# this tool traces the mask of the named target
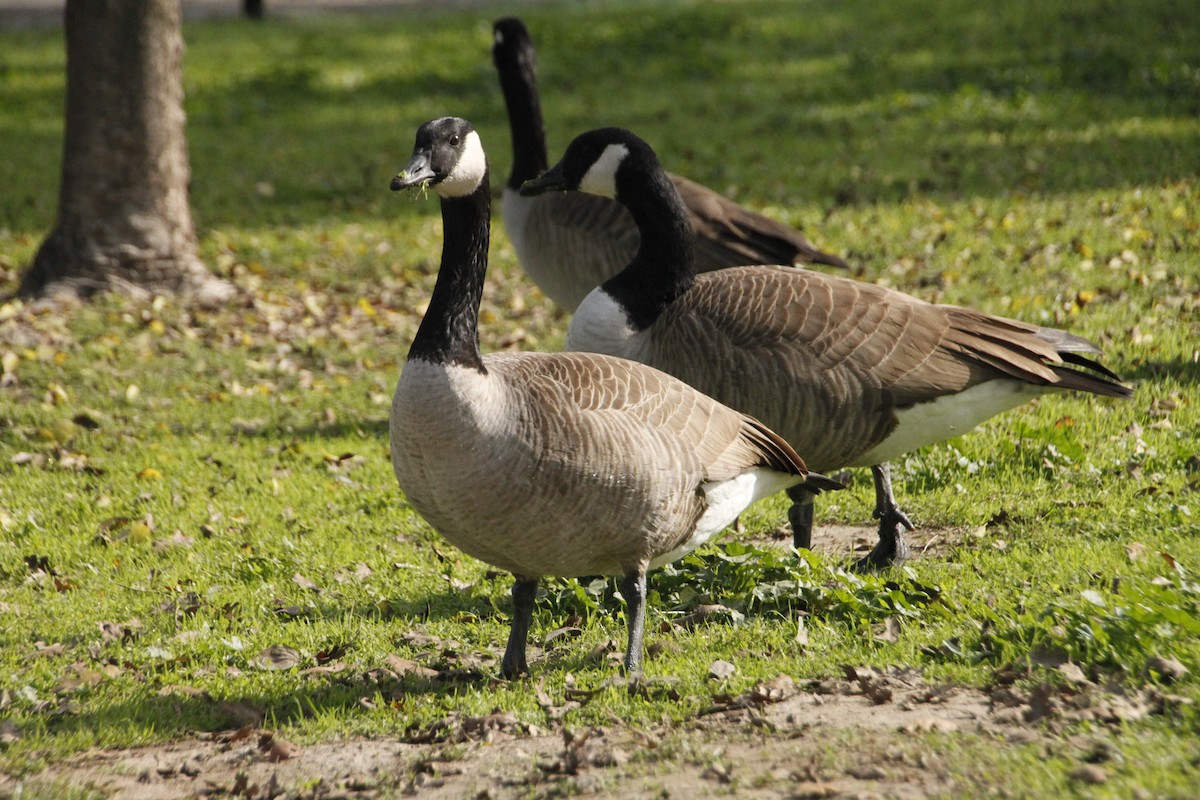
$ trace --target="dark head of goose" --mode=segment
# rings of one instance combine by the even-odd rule
[[[624,166],[648,160],[657,165],[657,157],[646,143],[628,130],[614,127],[594,130],[580,135],[571,142],[560,161],[540,176],[524,183],[520,190],[521,195],[532,196],[551,191],[578,191],[619,199],[619,174]]]
[[[391,180],[390,189],[398,191],[416,186],[429,186],[442,198],[464,197],[475,193],[485,181],[488,171],[487,160],[478,134],[468,120],[455,117],[442,117],[423,124],[417,132],[412,156],[407,166]]]

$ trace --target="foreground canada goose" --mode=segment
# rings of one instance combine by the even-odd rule
[[[443,536],[467,553],[515,574],[514,617],[501,669],[507,677],[527,671],[525,644],[539,577],[621,574],[621,591],[628,605],[629,635],[624,668],[633,673],[640,667],[647,569],[676,559],[708,540],[755,500],[790,486],[804,485],[814,492],[841,485],[809,471],[792,448],[758,421],[717,403],[674,377],[632,361],[588,353],[479,353],[477,326],[489,244],[490,195],[487,163],[477,131],[464,119],[445,117],[420,126],[410,163],[391,183],[392,190],[429,185],[440,197],[444,234],[441,266],[431,301],[411,347],[394,396],[390,422],[390,446],[395,475],[409,501]]]
[[[522,183],[543,173],[548,165],[543,119],[536,84],[536,56],[530,35],[521,19],[507,18],[494,23],[493,60],[498,71],[508,113],[513,151],[512,169],[502,195],[504,225],[524,270],[546,295],[563,309],[573,310],[589,291],[622,269],[636,253],[639,237],[636,225],[621,205],[608,199],[585,195],[555,195],[538,198],[522,196],[518,191]],[[772,263],[815,263],[847,268],[847,264],[836,256],[820,251],[796,229],[748,210],[708,188],[678,176],[670,176],[682,196],[694,235],[697,270],[702,272],[743,264]]]
[[[616,198],[630,210],[642,234],[640,250],[625,270],[588,295],[576,312],[568,331],[567,349],[607,353],[633,359],[669,372],[722,402],[761,419],[803,452],[812,468],[823,471],[850,466],[871,466],[874,476],[880,541],[860,567],[900,562],[907,556],[903,532],[913,526],[894,501],[886,461],[917,448],[964,433],[988,418],[1051,390],[1070,389],[1118,398],[1132,395],[1113,373],[1080,353],[1099,353],[1095,344],[1072,334],[949,305],[934,305],[890,289],[835,276],[768,266],[743,267],[696,275],[685,213],[679,197],[650,146],[627,130],[609,127],[576,137],[557,166],[525,185],[522,191],[578,190]],[[796,547],[810,545],[813,497],[803,485],[787,490],[794,504],[789,511]]]

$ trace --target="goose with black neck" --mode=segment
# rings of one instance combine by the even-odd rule
[[[514,574],[514,615],[500,670],[507,677],[527,672],[526,646],[538,581],[543,576],[618,575],[628,607],[628,642],[623,667],[632,674],[641,669],[647,570],[679,557],[710,539],[755,500],[796,484],[817,492],[841,485],[807,469],[792,447],[756,420],[720,404],[662,371],[614,357],[588,353],[479,352],[478,311],[487,267],[490,203],[487,161],[477,132],[466,120],[446,116],[420,126],[410,164],[392,182],[392,190],[428,185],[440,198],[445,240],[432,299],[411,347],[394,395],[390,421],[391,458],[399,485],[414,508],[450,542],[469,554]]]
[[[903,533],[914,526],[895,501],[887,462],[914,449],[965,433],[992,416],[1049,391],[1074,390],[1109,397],[1129,397],[1133,392],[1093,358],[1100,349],[1087,339],[1069,333],[949,305],[936,305],[880,286],[831,275],[764,265],[697,274],[682,202],[651,146],[626,129],[606,128],[579,135],[554,167],[521,187],[526,195],[575,190],[619,200],[631,213],[641,233],[641,247],[624,270],[590,293],[576,310],[567,335],[567,349],[618,355],[662,369],[726,404],[757,417],[780,433],[820,471],[859,466],[872,468],[880,541],[857,566],[872,569],[904,561],[908,552]],[[809,547],[813,521],[812,495],[801,485],[787,490],[792,503],[789,513],[795,547]]]
[[[513,157],[511,171],[502,193],[502,220],[523,269],[552,301],[567,310],[573,310],[589,291],[622,269],[638,249],[639,231],[627,211],[613,200],[589,195],[553,195],[536,198],[520,195],[520,185],[544,172],[548,164],[544,121],[537,85],[536,54],[530,34],[521,19],[510,17],[495,22],[492,55],[504,95],[511,134]],[[778,221],[749,210],[705,186],[673,174],[670,179],[683,198],[699,272],[710,271],[743,264],[768,263],[826,265],[844,269],[848,266],[841,258],[817,248],[801,232]]]

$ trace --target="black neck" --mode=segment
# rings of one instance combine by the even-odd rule
[[[409,357],[444,364],[468,366],[485,372],[479,348],[478,317],[486,271],[489,240],[490,208],[489,180],[485,176],[479,188],[470,195],[458,198],[442,198],[441,203],[444,239],[441,265],[431,300],[409,352]]]
[[[518,190],[522,183],[542,174],[548,167],[544,125],[536,84],[536,74],[532,53],[522,53],[513,61],[507,62],[499,71],[500,82],[504,96],[509,121],[513,151],[513,163],[507,186]]]
[[[621,176],[621,186],[618,200],[629,210],[639,230],[640,246],[633,260],[626,268],[603,284],[603,289],[621,304],[635,329],[643,330],[653,324],[667,307],[691,287],[695,279],[695,255],[692,229],[683,201],[668,175],[660,167],[650,171],[630,172]]]

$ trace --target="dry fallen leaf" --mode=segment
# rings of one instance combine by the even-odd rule
[[[709,670],[709,677],[714,679],[721,680],[727,679],[736,673],[737,669],[735,665],[728,661],[718,659],[711,664]]]
[[[438,671],[421,665],[414,661],[402,658],[393,654],[389,654],[385,659],[385,663],[389,669],[398,676],[410,675],[415,675],[421,677],[435,677],[439,675]]]
[[[303,656],[296,650],[288,646],[275,645],[267,648],[260,652],[251,662],[256,667],[266,670],[285,670],[293,668],[301,662]]]
[[[292,581],[301,588],[310,591],[316,591],[318,588],[314,582],[300,574],[298,571],[292,577]]]

